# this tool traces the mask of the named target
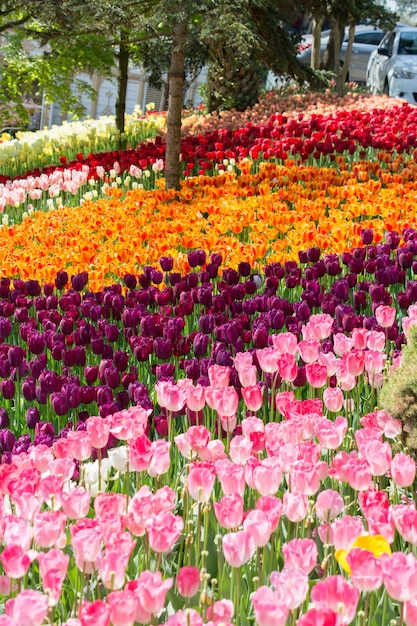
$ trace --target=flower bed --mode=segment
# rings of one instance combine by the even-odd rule
[[[117,155],[119,171],[111,174],[115,156],[104,155],[100,179],[105,198],[27,215],[21,224],[2,226],[0,248],[0,449],[1,625],[131,626],[135,624],[301,626],[355,624],[417,624],[416,494],[413,401],[413,345],[417,320],[417,228],[415,214],[414,109],[396,106],[383,117],[385,128],[369,133],[377,112],[354,112],[284,121],[277,117],[226,136],[235,153],[218,155],[209,151],[214,135],[207,135],[203,155],[191,154],[224,170],[224,174],[186,178],[178,194],[163,191],[159,163],[152,171],[154,190],[127,188],[126,172],[140,166],[123,153]],[[403,410],[394,416],[384,409],[385,380],[394,380],[405,367],[411,368]],[[49,172],[57,184],[70,180],[87,165],[80,160]],[[159,139],[152,157],[163,158]],[[266,137],[275,133],[276,146]]]

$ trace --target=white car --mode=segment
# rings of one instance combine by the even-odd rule
[[[369,58],[371,54],[377,47],[380,43],[384,35],[383,31],[372,26],[362,25],[356,25],[350,64],[348,71],[347,81],[365,83],[366,79],[366,72]],[[299,47],[298,59],[305,64],[311,64],[312,40],[312,35],[305,35]],[[321,48],[320,55],[322,59],[327,47],[330,35],[330,31],[323,31],[321,35]],[[340,55],[341,64],[343,64],[345,59],[348,40],[348,29],[346,29],[344,38],[342,43]]]
[[[394,30],[386,34],[378,47],[371,55],[368,64],[366,85],[373,94],[382,93],[401,98],[413,105],[417,105],[417,28],[408,26],[397,26]]]

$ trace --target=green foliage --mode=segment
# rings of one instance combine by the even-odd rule
[[[400,367],[391,372],[389,377],[382,389],[380,395],[380,400],[381,408],[385,409],[395,418],[401,420],[404,426],[404,443],[414,455],[417,455],[417,327],[411,327],[409,333],[407,346],[403,348],[402,357],[402,363]]]

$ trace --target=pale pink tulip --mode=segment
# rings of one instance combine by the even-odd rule
[[[311,608],[297,620],[297,626],[342,626],[344,623],[342,613],[328,609],[323,609]]]
[[[243,522],[243,529],[251,535],[257,548],[266,546],[270,538],[272,530],[267,517],[264,512],[258,509],[253,509],[247,513]]]
[[[382,569],[380,559],[375,557],[372,552],[358,548],[353,548],[348,553],[346,557],[347,562],[351,570],[351,580],[353,585],[361,591],[370,592],[380,588],[383,581]]]
[[[316,500],[315,509],[317,518],[322,521],[327,522],[332,520],[344,510],[344,501],[342,497],[338,492],[331,489],[327,489],[319,493]]]
[[[188,491],[193,499],[199,502],[207,502],[210,498],[216,477],[216,473],[213,464],[205,462],[194,462],[190,464],[187,480]]]
[[[375,316],[378,324],[383,328],[389,328],[394,324],[396,316],[396,311],[395,307],[391,307],[386,305],[379,305],[375,310]]]
[[[223,459],[216,462],[215,467],[216,473],[221,485],[223,491],[225,495],[236,493],[243,497],[246,483],[245,480],[245,471],[243,465],[230,461],[227,459]]]
[[[250,533],[243,531],[237,531],[239,532],[224,534],[222,541],[223,551],[226,562],[232,567],[240,567],[250,560],[256,551],[256,545]]]
[[[294,333],[290,332],[284,332],[280,333],[271,335],[272,346],[281,354],[285,353],[295,355],[297,352],[297,337]]]
[[[339,412],[343,406],[344,397],[342,390],[338,387],[327,387],[323,392],[323,401],[325,406],[327,410],[333,413]]]
[[[40,592],[32,589],[25,589],[19,593],[16,597],[6,601],[6,615],[10,617],[20,626],[41,626],[48,612],[48,597]]]
[[[183,518],[168,512],[152,516],[146,523],[146,527],[148,534],[149,545],[154,552],[161,553],[166,552],[172,548],[180,536],[183,530],[184,524]]]
[[[411,486],[414,481],[416,473],[416,465],[414,460],[410,456],[400,452],[393,457],[390,470],[392,479],[398,486],[403,488]]]
[[[110,592],[107,597],[107,601],[110,607],[110,619],[112,626],[133,626],[134,622],[135,622],[136,610],[138,602],[137,598],[133,592],[126,589],[122,590]]]
[[[308,575],[317,566],[318,552],[316,544],[312,539],[301,539],[295,538],[283,544],[282,549],[284,560],[285,568],[294,568],[299,569]]]
[[[256,623],[260,626],[285,626],[289,613],[289,607],[283,604],[282,600],[278,594],[267,586],[261,586],[256,590],[252,596],[252,603],[254,608]]]
[[[270,578],[271,583],[276,591],[279,591],[280,596],[284,599],[284,603],[292,610],[294,610],[301,606],[305,600],[309,591],[308,576],[305,572],[297,568],[289,568],[285,567],[282,571],[276,571],[271,573]]]
[[[318,610],[331,610],[340,613],[343,619],[343,623],[349,624],[355,619],[357,606],[359,601],[360,594],[359,590],[351,585],[340,575],[332,575],[323,580],[317,582],[313,587],[311,591],[311,599]]]
[[[285,492],[283,496],[283,511],[287,518],[292,522],[298,522],[306,518],[308,507],[308,496],[302,493],[290,492]]]
[[[218,523],[224,528],[229,529],[237,528],[241,525],[243,518],[243,499],[238,493],[234,494],[226,495],[217,502],[212,503]]]
[[[383,577],[386,590],[390,597],[399,602],[409,601],[415,599],[417,595],[417,561],[415,556],[411,553],[394,552],[391,556],[385,556],[381,557],[381,561]]]

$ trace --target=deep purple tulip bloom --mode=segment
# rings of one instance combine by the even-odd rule
[[[35,429],[36,425],[40,422],[40,415],[39,411],[37,407],[29,407],[26,411],[26,424],[29,429]]]
[[[137,281],[136,277],[132,274],[126,274],[124,277],[124,282],[126,286],[128,289],[133,290],[135,289],[137,285]]]
[[[7,452],[12,452],[14,446],[16,441],[16,438],[12,431],[7,428],[0,431],[0,450],[2,453]]]
[[[39,332],[34,330],[35,331],[30,332],[28,336],[28,345],[29,351],[33,354],[38,355],[44,352],[46,345],[45,338],[43,334]]]
[[[10,320],[6,317],[1,317],[0,320],[0,337],[5,338],[7,338],[10,334],[12,330],[12,324]]]
[[[12,367],[19,367],[26,355],[26,351],[19,346],[12,345],[8,350],[7,357],[9,362]]]
[[[7,429],[9,426],[10,420],[7,412],[5,408],[0,407],[0,429]]]
[[[361,240],[364,245],[368,245],[372,244],[373,238],[373,232],[372,228],[363,228],[362,230],[361,228],[360,236]]]
[[[65,288],[66,284],[68,283],[69,277],[67,272],[65,271],[60,271],[56,273],[55,284],[56,288],[60,290]]]
[[[9,378],[2,380],[0,384],[0,389],[3,396],[3,398],[8,400],[13,398],[15,394],[15,384],[13,380]]]
[[[62,416],[67,415],[69,408],[68,404],[64,396],[61,392],[55,392],[51,394],[51,404],[54,411],[58,416]]]
[[[170,272],[173,268],[174,261],[172,256],[164,256],[159,259],[160,266],[161,264],[161,269],[165,272]]]
[[[171,358],[173,353],[173,346],[172,341],[163,337],[156,337],[153,343],[153,350],[157,358],[163,360],[167,360]]]

